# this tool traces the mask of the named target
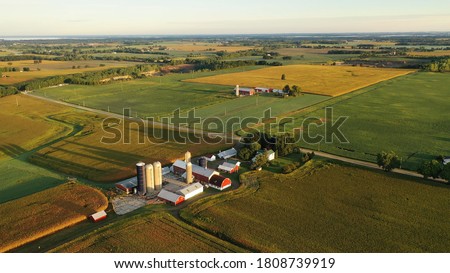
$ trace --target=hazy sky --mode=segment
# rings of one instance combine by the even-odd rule
[[[72,1],[58,0],[0,0],[0,36],[35,35],[128,35],[175,34],[205,34],[296,33],[337,32],[385,32],[430,31],[450,31],[450,0],[373,0],[369,1],[343,0],[274,0],[270,1],[260,0],[134,0],[76,0]]]

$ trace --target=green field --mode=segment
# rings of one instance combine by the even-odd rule
[[[321,143],[320,150],[353,158],[371,161],[375,160],[375,154],[383,150],[397,152],[402,158],[404,168],[415,170],[422,160],[428,160],[440,155],[450,156],[450,116],[445,114],[450,108],[450,88],[450,78],[448,74],[430,73],[416,73],[369,87],[352,94],[328,101],[315,107],[312,113],[300,113],[295,115],[296,121],[292,127],[298,128],[305,117],[311,117],[324,118],[324,111],[321,107],[328,106],[333,107],[335,119],[339,116],[348,116],[348,119],[341,129],[350,143],[346,145],[336,142],[329,144]],[[318,129],[312,125],[311,134],[319,133],[323,134],[323,126]],[[302,143],[305,147],[318,148],[318,145],[307,145]]]
[[[208,72],[189,74],[175,74],[162,77],[155,77],[146,79],[130,81],[125,83],[118,83],[99,86],[85,86],[73,85],[56,88],[44,89],[34,92],[38,95],[60,100],[93,108],[105,110],[109,110],[116,113],[122,113],[124,108],[131,108],[133,112],[133,117],[136,114],[141,117],[159,116],[171,114],[174,110],[179,109],[186,110],[228,100],[233,98],[233,90],[228,87],[206,84],[201,84],[182,82],[181,80],[189,79],[195,77],[242,71],[242,68],[223,71]],[[254,69],[258,67],[249,67],[244,70]]]
[[[124,219],[87,234],[79,238],[53,250],[53,252],[63,252],[76,253],[80,252],[89,253],[134,253],[138,252],[145,253],[201,253],[234,252],[244,252],[244,250],[190,226],[176,219],[169,214],[165,213],[143,214],[130,219]]]
[[[260,119],[260,120],[264,118],[264,113],[267,109],[271,109],[271,113],[273,117],[277,116],[301,109],[329,99],[329,97],[320,95],[306,94],[298,97],[284,98],[277,97],[272,94],[262,94],[258,96],[243,97],[235,100],[229,100],[201,108],[196,111],[196,115],[204,120],[205,118],[216,117],[222,120],[226,125],[226,121],[236,117],[241,119],[253,117]],[[235,126],[231,126],[231,122],[229,127],[225,127],[230,133],[238,130],[242,128]]]
[[[434,184],[418,179],[409,179],[399,175],[334,164],[319,160],[314,160],[289,175],[275,174],[267,171],[242,174],[243,189],[220,196],[216,196],[198,201],[182,211],[182,217],[196,225],[223,238],[227,238],[254,251],[271,252],[444,252],[450,251],[450,222],[446,208],[450,205],[450,189],[447,185]]]

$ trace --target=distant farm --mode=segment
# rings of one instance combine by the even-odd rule
[[[290,66],[274,67],[238,73],[235,73],[185,80],[191,82],[215,84],[232,86],[236,85],[254,87],[263,87],[281,89],[287,84],[300,86],[306,92],[320,95],[333,96],[338,96],[390,79],[408,74],[415,71],[409,70],[386,69],[359,67],[325,66],[302,65],[294,65]],[[283,73],[287,78],[282,80]]]

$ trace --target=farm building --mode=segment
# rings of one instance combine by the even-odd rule
[[[220,175],[215,175],[210,179],[209,183],[210,187],[221,191],[231,187],[232,183],[231,180]]]
[[[241,162],[230,163],[232,162],[225,162],[219,166],[218,169],[220,171],[226,172],[232,174],[230,173],[234,173],[238,171],[239,171],[240,163]]]
[[[252,160],[254,163],[256,159],[256,157],[257,157],[262,154],[266,153],[267,155],[267,160],[270,161],[274,160],[275,158],[275,152],[272,150],[259,150],[256,155]]]
[[[170,173],[170,168],[169,167],[165,167],[163,168],[162,169],[162,175],[166,175]]]
[[[284,91],[279,89],[273,89],[272,91],[273,93],[284,94]]]
[[[232,157],[234,157],[238,154],[237,153],[236,149],[232,148],[231,149],[221,152],[218,154],[218,157],[222,159],[228,159]]]
[[[203,192],[203,185],[199,183],[195,183],[183,188],[177,192],[183,196],[185,200],[187,200]]]
[[[251,88],[245,88],[239,87],[234,89],[235,93],[239,95],[240,96],[253,96],[255,93],[255,89]]]
[[[208,160],[206,161],[213,162],[217,160],[215,159],[217,159],[215,155],[211,154],[210,155],[206,155],[205,158]]]
[[[192,171],[193,177],[194,175],[195,180],[200,181],[206,183],[208,183],[212,176],[214,175],[218,175],[219,173],[213,170],[201,167],[193,164],[192,167],[193,167]],[[177,160],[172,166],[173,172],[178,175],[183,175],[186,171],[186,162],[181,160]]]
[[[94,222],[98,222],[105,219],[107,216],[106,212],[104,211],[105,210],[101,211],[91,215],[91,216],[88,218]]]
[[[261,93],[271,93],[273,90],[274,89],[261,87],[256,87],[255,90],[256,92]]]
[[[137,177],[133,177],[133,178],[128,179],[117,183],[115,184],[116,188],[121,190],[125,192],[127,194],[129,194],[133,193],[134,189],[138,188],[137,187]]]
[[[183,202],[184,202],[185,198],[181,195],[174,193],[171,192],[163,189],[158,195],[158,199],[159,198],[168,202],[175,206]]]

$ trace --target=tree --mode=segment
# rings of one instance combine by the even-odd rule
[[[241,159],[246,161],[250,160],[250,159],[252,155],[252,153],[249,148],[242,148],[239,152],[239,154],[238,154]]]
[[[281,80],[285,81],[283,80],[286,80],[286,75],[284,74],[282,74],[281,79]]]
[[[292,86],[292,88],[289,94],[291,96],[292,96],[296,97],[301,95],[302,91],[301,87],[300,87],[296,85]]]
[[[264,153],[258,154],[254,159],[254,161],[251,167],[253,168],[251,169],[257,169],[255,168],[261,167],[267,165],[268,161],[268,152],[266,152]]]
[[[282,89],[284,93],[288,93],[288,95],[291,91],[291,87],[288,85],[287,85]]]
[[[28,67],[23,67],[23,71],[25,72],[29,72],[30,70],[30,68]]]
[[[397,156],[395,152],[392,151],[388,153],[384,151],[378,154],[377,155],[377,164],[387,172],[391,171],[392,169],[399,168],[401,163],[398,156]]]
[[[255,143],[250,143],[252,144],[248,145],[248,148],[252,154],[256,153],[259,150],[261,150],[261,145],[257,142],[253,142]]]
[[[441,175],[440,174],[441,178],[442,178],[448,181],[449,183],[450,181],[450,163],[449,163],[445,165],[444,166],[442,170]]]
[[[422,162],[422,163],[418,169],[418,173],[422,174],[424,177],[425,178],[431,177],[436,178],[437,178],[441,175],[442,169],[442,164],[437,160],[433,160],[429,161],[426,161]]]

